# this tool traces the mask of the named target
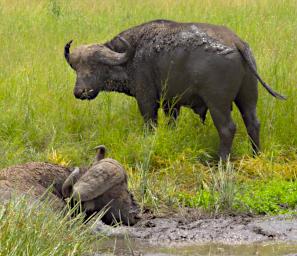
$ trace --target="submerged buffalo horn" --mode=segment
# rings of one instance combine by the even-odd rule
[[[104,64],[111,65],[120,65],[125,63],[129,60],[133,53],[133,49],[128,41],[126,40],[122,37],[118,36],[117,38],[125,45],[126,51],[122,53],[117,52],[112,50],[105,46],[100,47],[96,52],[96,59],[100,62]]]
[[[65,58],[69,64],[69,51],[71,44],[73,41],[74,40],[71,40],[65,45],[64,50],[64,54]]]

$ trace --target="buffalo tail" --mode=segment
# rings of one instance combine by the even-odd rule
[[[259,75],[256,69],[256,65],[254,60],[252,57],[252,53],[248,44],[242,41],[243,45],[237,45],[236,44],[237,48],[247,63],[249,67],[253,73],[266,90],[273,96],[277,98],[277,99],[286,100],[286,97],[276,92],[266,83],[265,83]]]

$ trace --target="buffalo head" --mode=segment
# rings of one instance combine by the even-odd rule
[[[104,45],[97,44],[87,45],[83,45],[76,48],[70,53],[70,48],[72,40],[66,44],[64,50],[64,54],[65,58],[68,63],[77,73],[77,77],[75,85],[74,92],[75,97],[82,100],[86,99],[90,100],[95,98],[98,94],[100,90],[104,90],[104,84],[106,80],[111,78],[117,71],[117,67],[125,63],[129,60],[131,56],[133,51],[130,44],[123,37],[118,37],[120,41],[124,44],[126,51],[121,53],[112,50]]]

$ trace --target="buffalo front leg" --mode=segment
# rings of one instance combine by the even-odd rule
[[[140,99],[142,100],[137,100],[138,106],[142,116],[143,116],[145,124],[146,124],[153,126],[157,126],[158,112],[159,105],[156,100]]]
[[[163,109],[166,116],[170,117],[170,121],[169,122],[170,124],[174,122],[176,122],[177,119],[180,111],[180,106],[176,105],[171,105],[169,101],[165,101],[163,104]]]
[[[219,152],[218,152],[220,159],[226,161],[231,151],[232,144],[234,136],[236,131],[236,127],[231,117],[231,112],[230,107],[223,108],[213,107],[211,108],[210,109],[210,113],[214,122],[214,124],[217,129],[220,139],[220,141]]]

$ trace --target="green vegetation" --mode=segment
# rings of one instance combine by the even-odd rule
[[[296,209],[297,201],[297,188],[296,183],[280,180],[266,181],[268,182],[266,184],[260,181],[250,184],[243,188],[243,191],[238,197],[239,202],[243,202],[247,208],[255,213],[262,214],[269,214],[271,213],[276,214],[280,214],[289,212],[293,212],[294,208]]]
[[[50,255],[54,256],[67,255],[80,255],[91,251],[91,243],[97,241],[101,238],[93,234],[83,223],[83,219],[81,215],[71,219],[69,215],[58,214],[52,210],[50,202],[37,202],[33,203],[23,197],[12,200],[6,205],[0,205],[0,255],[4,256],[35,255],[46,256]]]
[[[73,165],[87,165],[93,158],[93,147],[99,144],[106,144],[110,156],[120,161],[128,170],[130,186],[143,206],[147,206],[157,211],[171,210],[182,204],[194,207],[200,207],[212,212],[236,210],[260,213],[279,213],[296,209],[297,163],[297,89],[296,85],[297,63],[297,12],[295,0],[275,1],[264,0],[260,1],[229,0],[199,1],[194,0],[184,1],[169,0],[163,1],[146,0],[140,1],[133,0],[71,1],[53,0],[43,1],[31,0],[15,1],[1,0],[0,8],[0,167],[31,161],[50,161]],[[118,93],[100,93],[96,99],[90,102],[76,100],[73,95],[75,75],[63,59],[63,47],[67,41],[74,38],[74,46],[84,43],[104,42],[126,28],[157,18],[172,19],[180,21],[195,21],[226,25],[249,43],[256,57],[261,76],[275,89],[288,97],[286,102],[273,99],[260,85],[258,111],[261,127],[262,156],[250,158],[251,151],[246,132],[238,110],[234,107],[233,116],[238,127],[232,153],[232,166],[216,166],[215,159],[219,137],[208,113],[205,126],[190,109],[183,108],[175,127],[167,126],[166,118],[160,109],[159,125],[153,133],[144,130],[143,121],[134,99]]]
[[[296,182],[288,181],[280,179],[274,179],[270,181],[263,180],[253,181],[249,181],[242,184],[239,183],[234,180],[234,176],[228,177],[223,175],[230,174],[227,169],[219,172],[218,176],[213,176],[213,181],[211,187],[207,187],[198,191],[193,195],[181,192],[178,197],[183,206],[194,208],[201,208],[209,212],[214,213],[222,212],[229,213],[241,213],[264,214],[273,214],[296,213],[297,197],[297,189]]]

